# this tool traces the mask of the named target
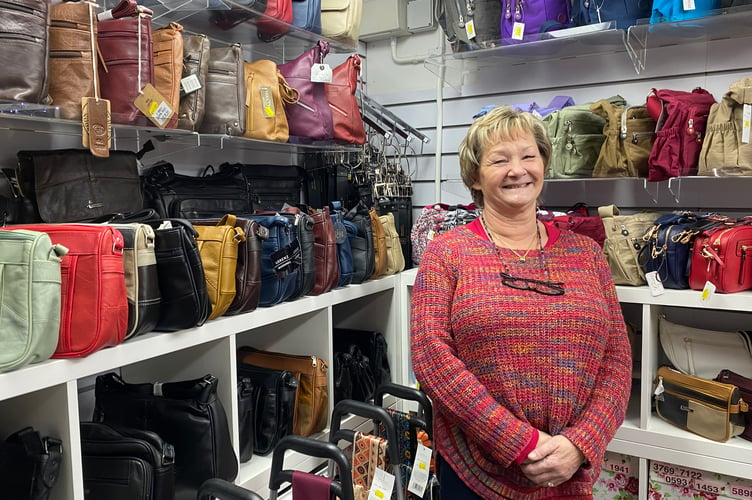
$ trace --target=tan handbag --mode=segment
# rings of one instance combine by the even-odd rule
[[[177,124],[177,119],[180,103],[180,83],[182,78],[184,49],[182,32],[184,28],[180,24],[173,22],[166,26],[154,30],[152,35],[154,64],[154,87],[163,96],[170,107],[175,113],[167,123],[166,128],[175,128]]]
[[[602,131],[605,137],[593,170],[593,177],[647,177],[648,171],[648,161],[655,138],[655,132],[656,122],[649,116],[645,105],[635,106],[621,106],[604,99],[591,104],[591,111],[607,120]]]
[[[284,77],[279,71],[275,62],[263,59],[244,63],[244,68],[246,95],[246,124],[245,137],[280,142],[287,142],[289,138],[289,128],[284,106],[297,102],[299,96],[296,90],[290,87]]]
[[[375,209],[369,209],[369,214],[371,221],[374,245],[374,254],[375,268],[371,278],[375,278],[386,274],[388,262],[386,238],[386,233],[381,221]]]
[[[242,229],[236,226],[236,216],[229,214],[223,217],[216,225],[202,225],[201,220],[192,220],[191,222],[198,233],[197,242],[206,280],[208,293],[211,305],[211,312],[208,319],[214,319],[224,314],[229,308],[235,298],[236,290],[236,273],[239,244],[245,240],[245,235]]]
[[[329,410],[327,377],[328,363],[323,359],[315,356],[297,355],[258,350],[245,346],[239,348],[237,354],[237,362],[278,370],[286,370],[294,373],[299,382],[296,397],[293,421],[293,433],[302,436],[309,436],[324,429],[328,421]]]
[[[322,36],[343,42],[350,46],[357,46],[360,32],[363,0],[321,0],[321,20]]]
[[[181,96],[178,114],[178,128],[186,130],[196,131],[200,128],[204,115],[204,111],[206,91],[206,80],[208,69],[211,43],[209,38],[201,33],[197,35],[183,35],[183,77],[191,88],[185,89],[185,93]]]
[[[396,227],[393,213],[390,212],[379,217],[385,232],[386,249],[387,259],[387,266],[385,274],[389,275],[398,273],[404,270],[405,265],[405,261],[402,250],[399,234]]]
[[[615,284],[622,285],[640,286],[646,284],[644,271],[639,262],[639,255],[643,248],[647,245],[647,241],[643,238],[647,231],[661,214],[656,212],[642,212],[631,215],[621,215],[619,210],[615,205],[599,206],[598,212],[604,224],[605,238],[603,250],[610,267]]]

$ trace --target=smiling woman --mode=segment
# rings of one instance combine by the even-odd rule
[[[546,498],[590,498],[607,445],[624,419],[631,380],[631,350],[610,270],[599,246],[587,237],[540,224],[536,217],[537,202],[551,155],[551,144],[540,119],[509,107],[497,107],[475,120],[459,148],[462,179],[482,213],[476,220],[435,237],[424,250],[411,299],[411,351],[415,376],[435,404],[434,441],[439,457],[441,497],[460,500],[483,498],[533,499]]]

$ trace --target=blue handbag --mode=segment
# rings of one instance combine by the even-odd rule
[[[330,216],[335,229],[335,235],[337,246],[337,255],[339,270],[339,274],[338,287],[349,285],[352,281],[354,267],[352,250],[349,238],[348,237],[349,233],[346,223],[351,225],[351,230],[355,227],[353,223],[344,220],[341,211],[333,211]]]
[[[572,22],[573,26],[580,26],[593,24],[597,24],[603,22],[615,21],[617,29],[625,29],[635,24],[638,19],[645,19],[650,18],[652,14],[653,0],[622,0],[618,1],[596,0],[574,0],[572,4]]]
[[[292,0],[293,18],[292,24],[301,29],[317,34],[321,34],[321,0]]]
[[[653,0],[652,13],[650,19],[650,24],[688,20],[708,16],[712,10],[721,9],[720,0],[694,0],[694,9],[688,10],[684,9],[682,0]]]
[[[246,216],[269,230],[269,237],[262,242],[261,267],[261,287],[258,307],[266,307],[280,303],[292,297],[297,287],[299,269],[301,261],[301,247],[295,236],[293,225],[287,218],[279,214],[269,215],[252,214]]]

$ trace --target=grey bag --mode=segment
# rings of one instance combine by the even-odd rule
[[[13,230],[11,226],[0,231],[0,323],[0,373],[16,369],[28,364],[43,361],[51,357],[57,347],[60,328],[61,296],[61,260],[68,250],[60,244],[52,244],[48,233],[19,229]]]
[[[183,79],[188,77],[200,85],[198,89],[187,93],[182,88],[178,116],[178,129],[197,131],[201,126],[205,114],[206,80],[209,66],[210,48],[210,40],[206,35],[183,35]]]
[[[242,49],[239,43],[228,47],[214,48],[210,49],[208,69],[206,80],[205,112],[203,121],[199,129],[200,133],[217,134],[224,134],[234,136],[243,136],[246,125],[244,63]]]
[[[475,49],[495,47],[500,45],[501,34],[500,29],[502,3],[498,0],[438,0],[437,14],[439,22],[454,53]]]

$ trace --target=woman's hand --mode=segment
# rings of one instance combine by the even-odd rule
[[[550,436],[544,432],[540,432],[538,443],[536,447],[528,456],[521,466],[522,471],[531,481],[540,486],[556,486],[570,479],[585,461],[585,457],[579,449],[565,437],[559,435],[555,436]]]

